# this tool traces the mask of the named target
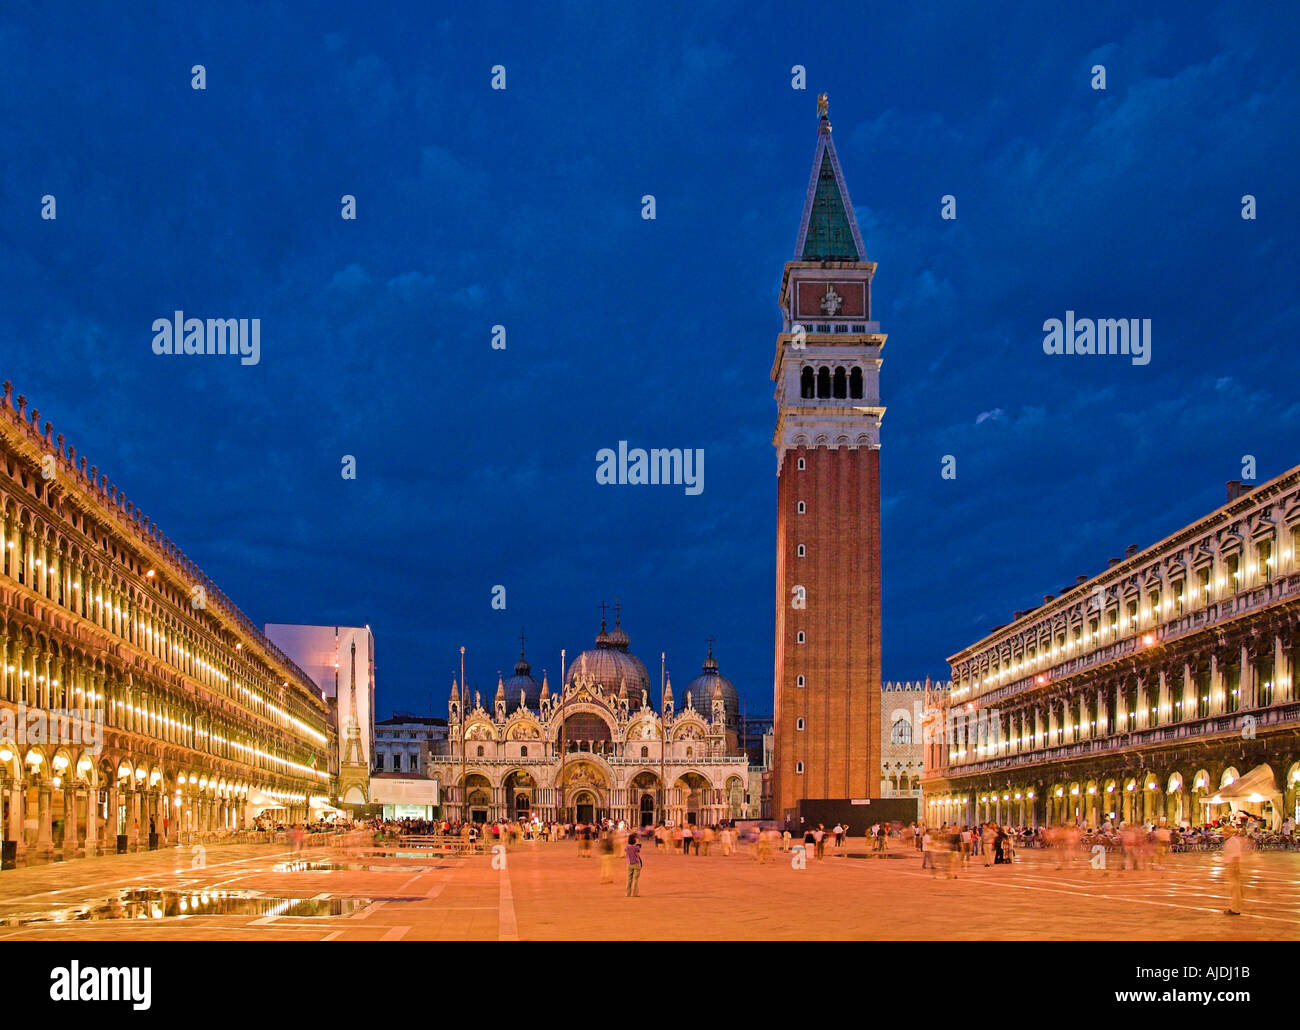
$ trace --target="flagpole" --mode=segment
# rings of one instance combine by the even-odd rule
[[[565,673],[566,649],[561,649],[561,674],[559,686],[560,694],[560,700],[559,713],[561,725],[560,744],[561,750],[559,776],[559,788],[558,792],[559,808],[557,814],[559,822],[564,823],[564,781],[565,761],[567,752],[564,714],[565,696]]]
[[[661,750],[660,805],[661,823],[666,824],[666,805],[667,789],[665,780],[666,772],[665,756],[666,748],[666,729],[664,705],[666,665],[666,652],[661,652],[661,704],[660,708],[661,724]]]
[[[462,644],[460,648],[460,666],[461,688],[460,714],[462,773],[461,784],[462,822],[468,825],[468,796],[466,766],[466,734],[467,714],[466,703],[468,694],[467,685],[465,681],[465,648]]]

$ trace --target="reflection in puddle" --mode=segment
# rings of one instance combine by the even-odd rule
[[[276,864],[272,871],[293,873],[304,872],[355,871],[421,873],[450,867],[442,866],[379,865],[327,863],[323,862],[296,861]]]
[[[246,915],[310,917],[350,915],[370,904],[370,899],[350,898],[308,898],[270,897],[245,891],[184,891],[149,889],[123,889],[114,897],[77,908],[69,908],[42,915],[15,916],[0,920],[0,925],[13,926],[52,922],[158,919],[191,916]]]

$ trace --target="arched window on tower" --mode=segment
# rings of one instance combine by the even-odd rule
[[[801,398],[806,399],[812,399],[815,395],[815,373],[811,367],[805,366],[801,372]]]
[[[831,375],[828,367],[823,367],[818,370],[817,377],[817,398],[830,398],[831,394]]]
[[[640,750],[641,754],[641,758],[645,759],[649,757],[649,750],[647,746],[642,746]]]
[[[841,367],[836,369],[834,373],[833,390],[833,396],[837,399],[847,399],[847,374],[845,369]]]
[[[863,373],[861,368],[854,367],[851,371],[849,377],[849,394],[850,398],[857,399],[863,398]]]

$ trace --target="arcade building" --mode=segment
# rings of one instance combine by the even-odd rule
[[[710,646],[700,674],[688,684],[677,701],[669,676],[663,675],[658,708],[653,705],[649,674],[618,620],[612,633],[603,619],[593,647],[583,651],[562,675],[561,689],[553,693],[546,673],[538,682],[522,650],[512,677],[499,679],[490,701],[453,683],[448,705],[448,754],[433,756],[430,772],[443,784],[443,814],[450,819],[589,822],[606,818],[633,826],[667,823],[709,825],[745,817],[750,786],[749,760],[740,743],[740,708],[737,690],[720,672]]]
[[[306,820],[330,803],[335,735],[321,691],[98,467],[89,463],[5,382],[0,404],[0,817],[4,866],[174,844],[189,834],[244,827],[263,812],[286,822]]]
[[[1079,580],[951,657],[951,690],[933,692],[925,715],[923,783],[927,823],[1101,824],[1105,819],[1195,825],[1243,810],[1271,827],[1300,814],[1300,698],[1296,686],[1300,648],[1300,470],[1299,466],[1251,489],[1230,482],[1228,503],[1145,549],[1132,546],[1103,572]]]

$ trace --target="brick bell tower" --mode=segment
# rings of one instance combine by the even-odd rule
[[[784,322],[771,371],[779,410],[773,442],[777,452],[778,490],[774,720],[773,818],[797,820],[800,799],[870,799],[880,796],[881,699],[880,428],[884,410],[879,397],[881,354],[886,338],[871,319],[871,283],[877,264],[868,260],[832,139],[826,94],[818,97],[819,124],[816,148],[793,260],[786,264],[779,299]]]

